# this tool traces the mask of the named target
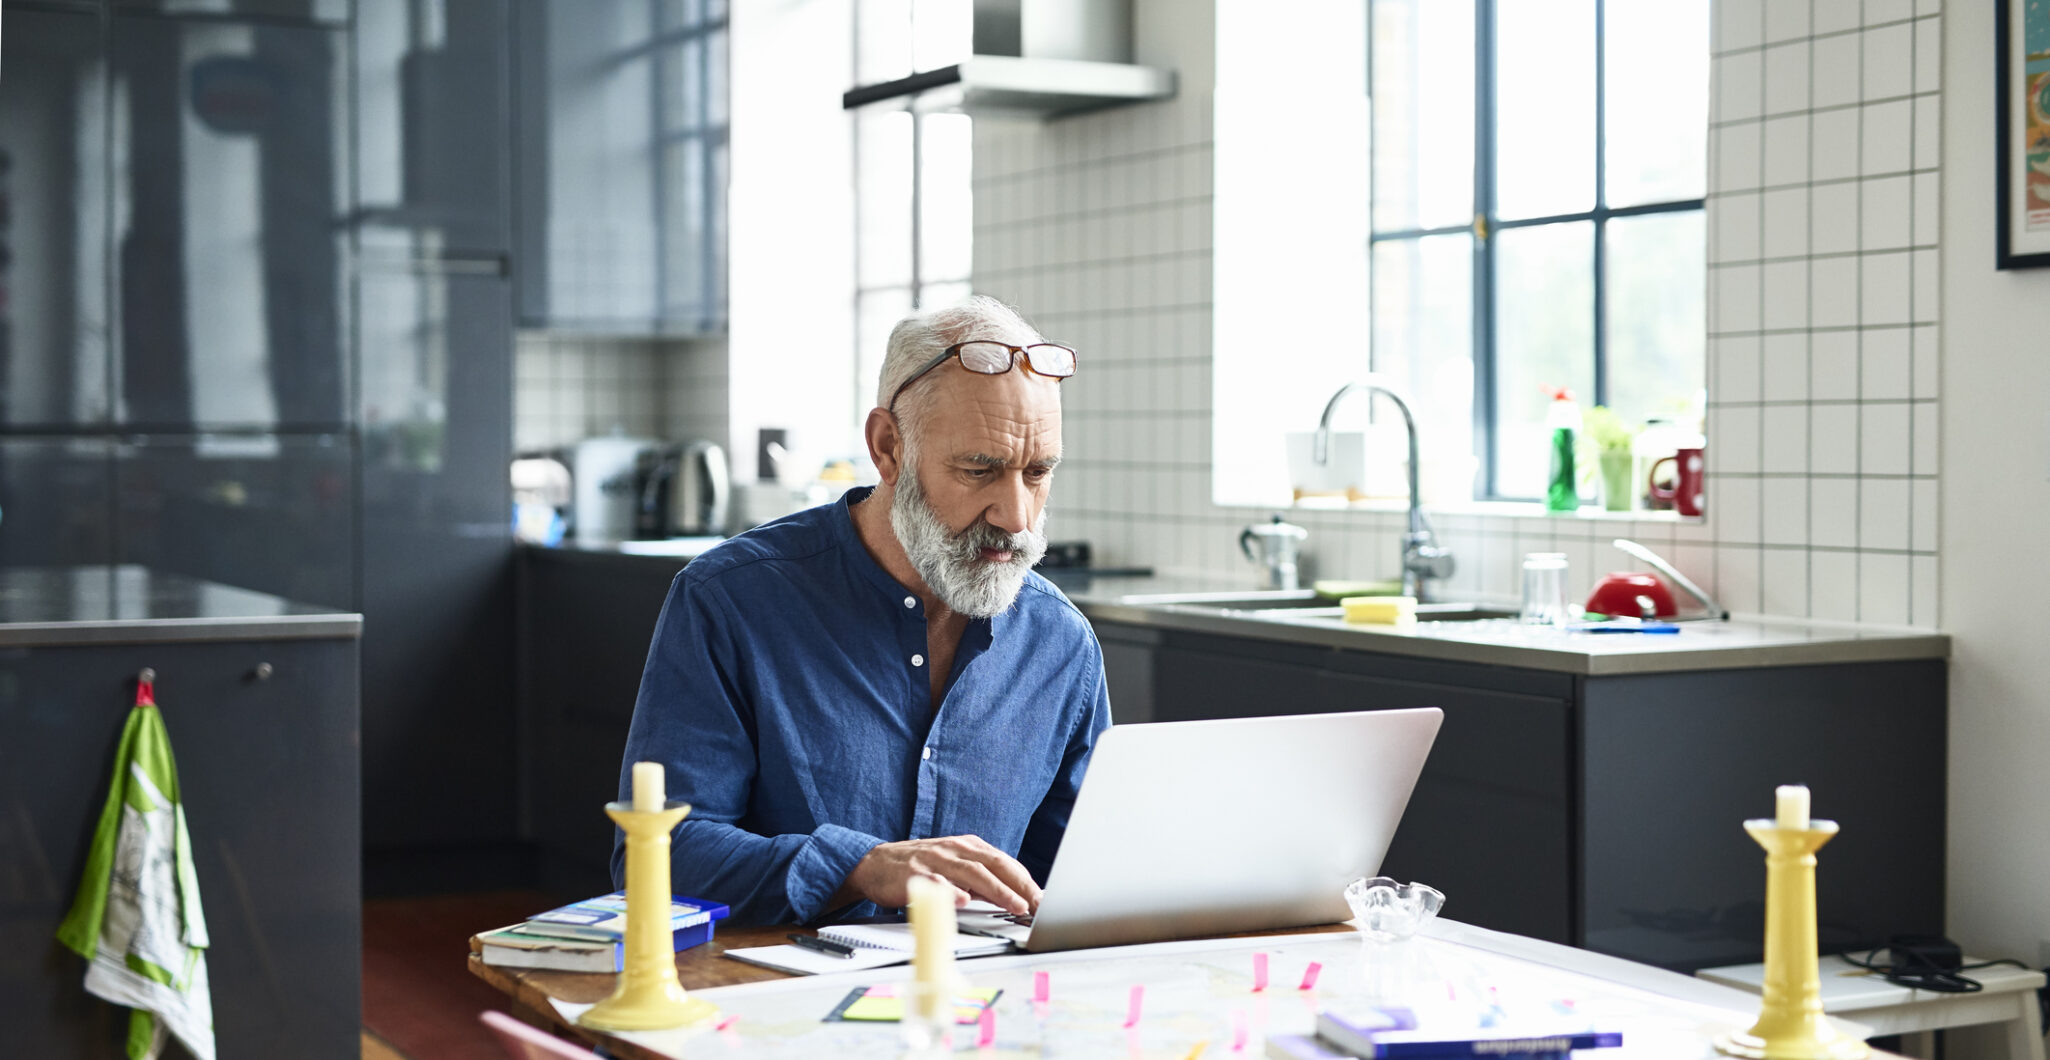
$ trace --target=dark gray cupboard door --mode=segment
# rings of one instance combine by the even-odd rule
[[[452,0],[436,6],[437,18],[424,18],[418,5],[401,3],[362,4],[352,30],[357,137],[356,170],[358,244],[368,256],[434,260],[450,256],[505,255],[510,248],[509,0]]]
[[[109,409],[108,297],[104,280],[108,251],[108,82],[99,17],[91,12],[10,9],[0,39],[0,68],[5,70],[5,90],[0,92],[0,427],[11,429],[92,425],[105,421]]]
[[[360,269],[362,399],[362,579],[366,837],[372,845],[483,843],[512,838],[515,830],[515,743],[512,719],[511,518],[507,476],[511,452],[511,285],[487,263],[465,263],[465,269]]]
[[[117,131],[110,182],[118,218],[113,254],[120,325],[114,343],[118,423],[143,431],[199,428],[340,429],[347,421],[345,224],[347,127],[343,90],[347,44],[342,30],[268,20],[178,19],[117,14],[110,22],[111,106]]]
[[[180,435],[137,435],[123,439],[116,454],[118,561],[248,588],[307,603],[353,609],[355,600],[353,447],[347,435]]]
[[[0,438],[0,566],[96,565],[111,562],[113,555],[111,442],[91,437],[37,438]]]
[[[86,848],[107,793],[112,760],[142,666],[157,670],[157,696],[173,746],[211,947],[207,958],[219,1057],[352,1058],[360,1054],[360,852],[355,643],[333,640],[0,649],[0,846],[0,1004],[7,1030],[0,1052],[10,1057],[121,1058],[129,1011],[89,996],[81,986],[85,964],[53,939],[83,875]]]
[[[175,14],[227,15],[233,17],[251,16],[277,20],[342,24],[349,18],[351,0],[218,0],[198,5],[188,0],[109,0],[113,9],[120,12],[157,12]],[[376,6],[380,0],[366,0],[362,7]]]

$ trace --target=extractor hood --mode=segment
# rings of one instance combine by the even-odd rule
[[[1177,89],[1175,71],[1132,64],[1131,0],[973,0],[973,54],[957,63],[887,82],[858,86],[843,94],[843,106],[848,109],[886,102],[923,111],[952,111],[986,116],[1045,117],[1172,97]]]

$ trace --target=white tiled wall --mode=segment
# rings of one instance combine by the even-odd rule
[[[534,331],[519,333],[516,343],[515,410],[515,449],[524,452],[569,445],[582,438],[619,429],[632,436],[686,441],[707,439],[725,443],[728,428],[726,348],[720,339],[602,338]]]
[[[1565,551],[1581,590],[1601,572],[1636,565],[1606,542],[1625,535],[1659,550],[1738,611],[1934,625],[1936,594],[1936,32],[1932,1],[1726,0],[1719,5],[1710,160],[1710,517],[1701,524],[1438,514],[1432,521],[1461,564],[1449,593],[1514,595],[1524,552]],[[1094,541],[1101,562],[1256,578],[1234,545],[1238,529],[1266,512],[1210,504],[1212,106],[1208,91],[1185,91],[1178,100],[1038,123],[978,121],[975,142],[975,289],[1019,305],[1046,335],[1081,351],[1079,374],[1064,385],[1067,447],[1049,530],[1056,538]],[[1311,530],[1305,564],[1314,577],[1394,577],[1398,571],[1400,514],[1297,511],[1288,516]]]
[[[1715,27],[1715,104],[1710,145],[1709,410],[1712,531],[1717,567],[1755,571],[1758,582],[1742,601],[1772,613],[1934,626],[1937,600],[1938,233],[1940,16],[1933,0],[1722,0]]]

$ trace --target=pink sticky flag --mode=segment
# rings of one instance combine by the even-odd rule
[[[1143,985],[1135,985],[1130,989],[1127,1021],[1122,1025],[1127,1028],[1136,1027],[1141,1018],[1144,989]]]
[[[1253,992],[1265,991],[1269,981],[1268,954],[1263,952],[1253,954]]]
[[[1232,1051],[1244,1051],[1247,1039],[1247,1028],[1244,1010],[1234,1010],[1232,1014],[1233,1034]]]
[[[985,1048],[990,1046],[994,1043],[995,1035],[995,1016],[993,1008],[984,1007],[980,1016],[977,1043],[978,1048]]]
[[[727,1030],[733,1026],[737,1020],[737,1015],[729,1015],[723,1019],[715,1026],[715,1030],[722,1032]]]
[[[1308,965],[1298,990],[1310,990],[1314,988],[1322,967],[1320,963],[1312,961]]]
[[[1034,972],[1033,983],[1033,1002],[1044,1003],[1050,1001],[1050,980],[1049,973],[1042,971]]]

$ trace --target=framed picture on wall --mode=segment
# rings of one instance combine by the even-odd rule
[[[2050,266],[2050,0],[2000,0],[1996,26],[1997,204],[1997,267],[2001,269]]]

